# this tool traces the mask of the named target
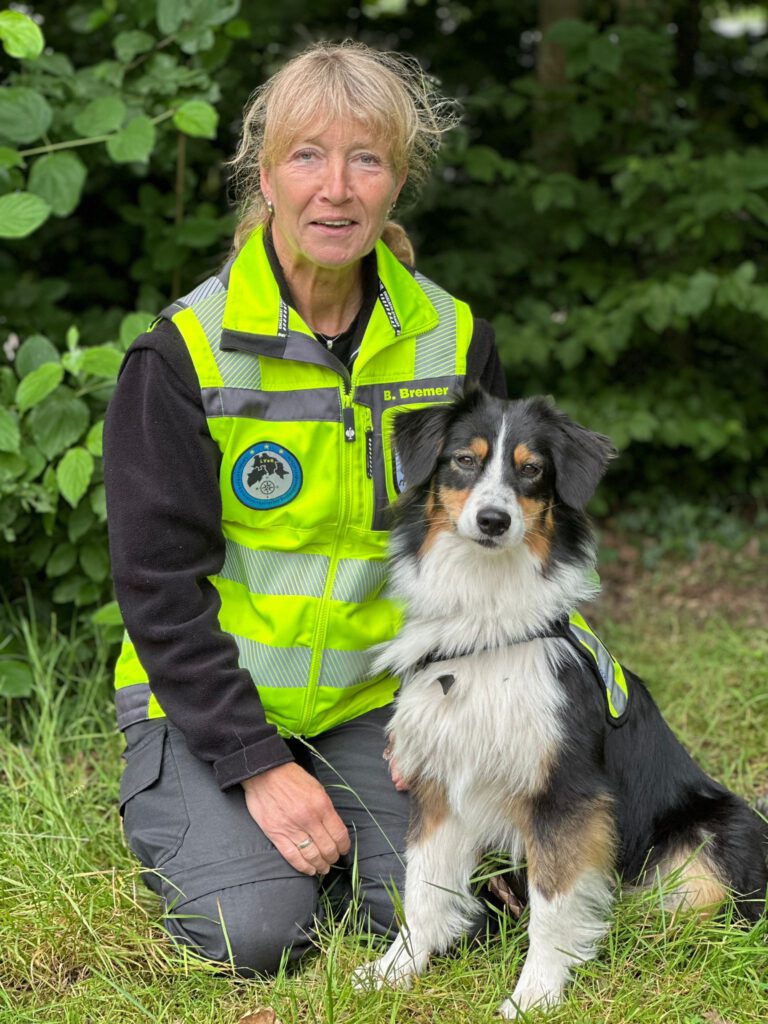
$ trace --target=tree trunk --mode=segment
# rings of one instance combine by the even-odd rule
[[[565,122],[568,104],[565,92],[568,84],[565,70],[566,56],[562,45],[547,42],[546,31],[559,20],[579,18],[581,11],[581,0],[539,0],[539,29],[542,35],[536,58],[536,76],[540,91],[536,104],[534,123],[533,152],[538,164],[547,170],[574,171],[575,161],[570,133]]]

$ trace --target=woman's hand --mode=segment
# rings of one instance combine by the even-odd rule
[[[290,865],[300,872],[308,875],[327,874],[331,865],[350,849],[350,840],[346,827],[336,811],[324,787],[310,774],[294,762],[278,766],[242,782],[248,810],[254,820]]]

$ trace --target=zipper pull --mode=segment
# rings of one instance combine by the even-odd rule
[[[346,442],[354,442],[356,439],[356,434],[354,414],[354,409],[351,407],[344,407],[342,411],[343,415],[344,434]]]

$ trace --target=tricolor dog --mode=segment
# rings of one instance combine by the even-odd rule
[[[574,609],[595,596],[593,540],[584,511],[613,451],[607,438],[584,429],[542,399],[505,402],[475,391],[449,404],[399,415],[394,438],[407,486],[400,500],[392,540],[391,585],[407,607],[405,627],[383,652],[379,662],[401,676],[402,684],[391,723],[392,751],[399,773],[410,783],[416,809],[407,852],[403,929],[382,958],[356,971],[357,986],[400,985],[424,971],[431,953],[443,951],[478,919],[482,907],[469,891],[470,877],[485,850],[502,850],[527,867],[529,951],[515,989],[500,1007],[501,1017],[512,1018],[531,1007],[561,1002],[573,964],[592,958],[609,925],[615,874],[633,884],[672,874],[669,904],[711,910],[731,895],[741,916],[753,922],[765,908],[768,836],[759,815],[695,764],[669,729],[642,682],[614,660]]]

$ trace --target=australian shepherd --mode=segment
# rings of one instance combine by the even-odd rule
[[[470,891],[470,878],[485,850],[502,850],[527,868],[529,950],[517,984],[498,1012],[510,1020],[533,1006],[553,1006],[562,1000],[572,965],[592,958],[609,924],[615,876],[638,885],[667,875],[667,904],[709,911],[730,895],[743,919],[756,921],[765,907],[768,841],[765,825],[751,807],[697,767],[668,727],[641,680],[616,663],[573,610],[596,595],[594,543],[584,509],[614,452],[608,439],[582,428],[543,399],[504,402],[476,390],[450,404],[401,414],[395,424],[395,445],[407,487],[398,504],[392,539],[391,581],[407,609],[404,629],[384,650],[379,662],[401,676],[402,684],[391,723],[392,752],[397,769],[413,791],[414,818],[408,843],[403,928],[381,959],[356,971],[357,987],[405,984],[425,969],[431,953],[445,951],[458,936],[475,926],[483,908]]]

